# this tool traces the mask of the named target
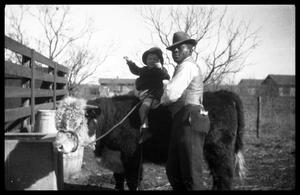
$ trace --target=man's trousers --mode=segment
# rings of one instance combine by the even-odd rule
[[[205,116],[200,114],[200,105],[191,105],[191,104],[184,107],[179,111],[175,115],[173,119],[172,130],[167,163],[166,167],[166,171],[169,181],[171,185],[174,190],[199,190],[203,189],[203,177],[202,173],[203,153],[203,148],[206,135],[209,129],[209,119],[207,115]]]

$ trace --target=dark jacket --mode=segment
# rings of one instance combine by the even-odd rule
[[[127,63],[131,72],[136,75],[139,75],[139,78],[136,79],[136,89],[139,90],[147,90],[147,89],[151,90],[150,94],[151,94],[153,98],[160,99],[163,93],[163,85],[162,80],[167,80],[171,79],[167,71],[163,66],[162,69],[156,68],[150,68],[146,66],[141,68],[136,65],[136,64],[132,62],[129,62]]]

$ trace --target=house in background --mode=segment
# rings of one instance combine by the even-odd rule
[[[241,79],[241,80],[238,85],[239,90],[239,94],[244,95],[250,95],[252,96],[260,94],[260,87],[263,80],[257,79]]]
[[[264,80],[256,79],[242,79],[238,85],[210,85],[204,87],[204,91],[215,91],[223,89],[231,91],[243,96],[275,96],[295,97],[295,75],[275,75],[269,74]],[[131,93],[135,88],[135,79],[104,78],[101,78],[98,80],[100,85],[81,85],[78,92],[77,96],[88,99],[95,98],[103,96],[108,97],[115,95],[119,95]]]
[[[237,85],[223,84],[214,85],[216,84],[210,84],[208,85],[204,84],[204,91],[212,91],[225,90],[234,92],[238,94],[239,94],[239,89]]]
[[[86,99],[91,99],[98,98],[100,95],[99,85],[91,84],[82,84],[78,86],[78,90],[76,92],[75,96],[78,97]]]
[[[98,80],[99,84],[82,84],[78,86],[78,90],[76,91],[75,96],[78,97],[86,99],[93,99],[101,97],[110,97],[116,95],[129,94],[127,93],[132,92],[135,87],[135,79],[121,79],[117,78],[111,79],[104,78],[106,79],[100,79]]]
[[[120,94],[125,94],[135,89],[135,79],[129,79],[111,78],[100,78],[98,81],[100,85],[100,88],[104,90],[104,91],[108,91],[109,93]]]
[[[288,96],[295,97],[295,75],[277,75],[271,74],[266,77],[261,84],[261,89],[262,87],[261,94],[263,96]]]

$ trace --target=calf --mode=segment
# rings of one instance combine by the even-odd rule
[[[161,106],[149,112],[149,127],[154,135],[142,145],[138,144],[140,120],[138,116],[138,108],[121,124],[105,137],[96,143],[94,152],[100,163],[114,172],[114,176],[116,183],[116,189],[123,190],[125,180],[130,190],[136,190],[139,182],[138,178],[142,179],[142,166],[140,166],[141,155],[144,162],[148,161],[156,163],[165,163],[167,159],[172,120],[170,113],[166,107]],[[241,100],[235,93],[223,90],[221,91],[204,93],[203,102],[204,106],[209,113],[211,125],[204,144],[204,154],[213,178],[213,189],[231,189],[235,169],[237,169],[241,178],[245,175],[244,161],[242,153],[243,142],[242,139],[244,127],[244,121],[243,106]],[[95,113],[86,115],[90,119],[86,121],[90,130],[85,132],[94,131],[97,137],[104,134],[114,125],[123,119],[126,114],[140,101],[136,96],[117,96],[108,98],[100,98],[91,100],[86,103],[98,108],[91,110],[85,113]],[[64,147],[63,152],[71,152],[71,147]],[[68,144],[75,146],[75,143],[70,140]],[[65,145],[69,139],[65,135]],[[84,139],[85,136],[79,136],[79,139]],[[85,141],[79,141],[81,144]],[[95,120],[91,119],[96,116]]]

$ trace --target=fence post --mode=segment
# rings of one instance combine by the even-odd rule
[[[261,96],[257,96],[257,119],[256,123],[257,121],[256,126],[257,131],[256,134],[257,138],[259,138],[259,133],[260,121],[261,109],[260,111],[261,107]]]
[[[54,97],[53,102],[53,109],[56,110],[56,86],[57,88],[56,84],[57,72],[57,63],[54,63],[55,68],[54,69],[54,87],[53,85],[54,89],[54,90],[53,94],[54,92],[53,97],[54,95],[53,99]]]
[[[32,48],[31,50],[31,61],[30,65],[31,71],[31,131],[34,131],[35,119],[35,110],[34,112],[35,104],[35,93],[34,95],[35,87],[35,78],[34,71],[35,65],[34,67],[35,61],[35,52]]]
[[[21,132],[31,132],[30,126],[29,125],[30,121],[28,120],[31,118],[27,117],[23,120],[21,127]],[[29,67],[29,64],[31,59],[29,57],[22,55],[22,66],[27,67],[25,66]],[[30,83],[29,84],[30,80],[30,79],[26,78],[23,78],[22,81],[22,88],[28,88]],[[29,106],[30,99],[26,97],[27,98],[22,98],[22,106],[24,107]]]
[[[63,98],[67,96],[70,96],[70,90],[69,90],[69,82],[68,82],[67,83],[63,85],[63,89],[66,89],[67,90],[67,94],[64,95]],[[67,79],[68,79],[68,75],[64,73],[63,75],[64,77],[67,77]],[[69,80],[68,80],[69,81]]]

